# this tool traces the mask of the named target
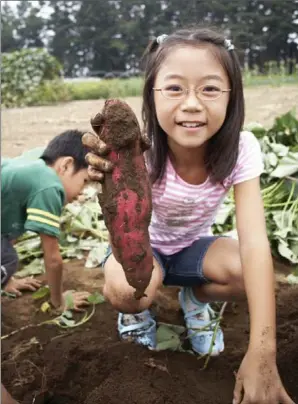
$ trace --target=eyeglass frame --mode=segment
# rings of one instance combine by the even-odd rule
[[[191,89],[185,87],[181,85],[180,86],[186,91],[182,92],[182,93],[181,97],[175,97],[173,98],[165,96],[163,92],[164,88],[159,88],[153,87],[152,90],[156,91],[160,91],[163,97],[170,100],[180,100],[182,99],[190,93]],[[220,98],[223,94],[231,91],[231,89],[228,89],[220,90],[220,94],[216,98],[212,98],[208,99],[209,98],[203,98],[199,97],[196,90],[205,86],[207,85],[203,85],[198,87],[197,87],[193,90],[195,90],[195,94],[197,98],[202,100],[205,101],[214,101]]]

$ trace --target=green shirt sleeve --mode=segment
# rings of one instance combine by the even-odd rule
[[[35,194],[29,199],[26,210],[27,217],[25,224],[25,230],[48,235],[53,236],[58,238],[60,234],[60,219],[63,207],[64,195],[60,188],[55,187],[51,187],[40,191]]]

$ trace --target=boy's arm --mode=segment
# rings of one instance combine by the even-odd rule
[[[60,307],[63,303],[63,295],[62,297],[63,289],[62,285],[63,273],[63,261],[60,253],[58,239],[55,237],[44,234],[40,234],[41,242],[44,255],[44,261],[47,279],[48,284],[50,288],[51,302],[56,308]]]

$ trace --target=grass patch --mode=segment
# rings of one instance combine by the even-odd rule
[[[98,80],[82,82],[66,83],[72,100],[89,100],[113,98],[116,97],[123,98],[142,95],[143,83],[143,78],[139,77],[138,78],[122,79]],[[297,74],[289,76],[290,75],[256,75],[248,73],[243,74],[243,82],[245,87],[259,86],[264,85],[279,86],[289,84],[298,84],[298,76]]]
[[[243,82],[245,87],[258,86],[265,85],[276,86],[280,86],[290,84],[298,84],[298,74],[288,75],[281,75],[277,74],[271,75],[255,75],[248,73],[247,73],[243,75]]]
[[[143,77],[134,77],[136,78],[122,79],[118,78],[106,80],[96,80],[65,82],[58,80],[45,82],[34,91],[30,96],[23,100],[22,106],[33,106],[52,105],[63,102],[78,100],[93,100],[113,98],[139,97],[142,96],[143,84]],[[243,78],[244,88],[264,85],[271,86],[277,86],[298,84],[298,74],[289,75],[279,74],[261,75],[254,72],[247,71],[243,73]],[[13,102],[9,107],[15,105]]]
[[[68,83],[66,84],[70,93],[72,100],[83,100],[104,99],[118,97],[122,98],[126,97],[135,96],[139,96],[142,94],[143,78],[131,78],[129,79],[115,79],[105,80],[97,81],[99,80],[84,82]]]

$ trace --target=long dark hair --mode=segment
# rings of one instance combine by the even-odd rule
[[[147,155],[149,164],[151,168],[151,178],[152,182],[162,179],[165,169],[166,159],[168,152],[167,136],[160,126],[157,119],[154,100],[153,88],[157,73],[165,59],[174,47],[186,45],[196,47],[206,43],[214,53],[225,70],[227,74],[231,90],[225,121],[219,130],[208,142],[205,158],[205,165],[212,182],[223,184],[224,181],[232,171],[236,163],[238,155],[239,139],[244,120],[244,101],[242,80],[240,63],[234,50],[228,50],[225,41],[225,36],[210,28],[191,28],[187,29],[179,30],[168,36],[159,44],[157,40],[152,41],[147,48],[143,56],[143,64],[145,64],[142,115],[144,126],[144,130],[152,141],[152,146]]]

